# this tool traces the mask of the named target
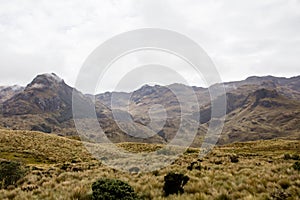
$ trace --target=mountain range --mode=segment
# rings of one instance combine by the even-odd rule
[[[145,85],[132,92],[110,92],[94,95],[84,94],[66,84],[63,79],[53,73],[37,75],[26,87],[14,86],[0,87],[0,102],[2,106],[0,120],[0,127],[10,129],[17,129],[38,131],[73,137],[77,135],[74,123],[72,109],[72,99],[75,95],[80,105],[91,106],[95,108],[97,119],[106,136],[113,142],[126,142],[167,143],[175,137],[180,124],[181,114],[184,109],[192,113],[196,105],[189,99],[189,90],[193,90],[197,97],[200,113],[194,115],[200,114],[200,117],[189,116],[190,122],[200,122],[197,134],[193,142],[193,146],[199,146],[202,142],[211,121],[212,103],[210,97],[209,91],[217,88],[218,84],[213,85],[208,88],[189,86],[177,83],[166,86],[154,85],[155,86]],[[253,76],[243,80],[223,83],[226,90],[225,98],[227,102],[226,107],[226,116],[218,116],[225,117],[225,125],[217,144],[223,144],[240,141],[247,141],[278,138],[289,139],[300,139],[300,76],[288,78],[269,76],[260,77]],[[148,137],[137,137],[125,133],[123,129],[119,127],[114,118],[114,110],[125,116],[129,116],[135,123],[121,119],[121,124],[130,130],[137,130]],[[184,98],[184,104],[180,104],[172,90],[179,91]],[[153,120],[160,121],[162,117],[167,117],[162,127],[153,125]],[[149,111],[158,118],[152,119],[149,115]],[[166,116],[161,113],[161,107],[165,110]],[[92,137],[97,137],[97,133],[93,133]],[[216,97],[213,101],[217,101],[220,97]],[[151,131],[158,132],[154,135]],[[157,105],[161,106],[155,109]]]

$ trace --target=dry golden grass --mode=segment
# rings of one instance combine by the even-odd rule
[[[227,196],[231,199],[270,199],[283,192],[290,199],[299,199],[300,193],[300,173],[292,168],[293,160],[284,160],[282,156],[286,153],[300,155],[300,145],[299,141],[278,140],[237,143],[225,146],[217,147],[204,158],[198,161],[202,168],[201,170],[194,169],[190,171],[186,168],[194,161],[198,160],[198,149],[190,149],[171,165],[155,172],[131,174],[111,169],[92,157],[79,141],[42,133],[25,131],[16,131],[0,130],[0,158],[23,161],[30,169],[27,175],[14,187],[0,190],[0,199],[73,199],[87,199],[91,193],[91,184],[96,180],[103,177],[120,179],[129,183],[137,193],[147,199],[216,199],[222,196]],[[171,171],[184,173],[191,178],[184,188],[186,192],[181,195],[172,195],[165,198],[163,192],[164,176]],[[141,151],[145,152],[154,151],[162,146],[158,145],[141,144],[129,143],[123,143],[118,146],[133,152]],[[238,162],[233,164],[229,158],[233,155],[238,156]]]

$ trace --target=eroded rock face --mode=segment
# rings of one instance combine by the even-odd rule
[[[278,92],[275,90],[270,90],[263,88],[264,89],[260,89],[254,92],[254,94],[259,101],[259,99],[268,98],[275,98],[279,96]]]
[[[279,104],[274,101],[268,100],[264,100],[270,98],[272,98],[270,99],[279,97],[279,95],[277,91],[275,90],[270,90],[266,89],[262,88],[264,89],[260,89],[254,92],[253,95],[255,97],[255,101],[252,106],[253,107],[260,105],[264,107],[269,108],[273,106],[280,106]]]
[[[49,111],[58,111],[61,107],[63,103],[60,99],[60,98],[56,96],[54,97],[44,99],[36,98],[34,99],[34,103],[38,105],[38,106],[41,110],[46,112]]]

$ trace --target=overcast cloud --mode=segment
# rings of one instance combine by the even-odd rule
[[[213,60],[222,77],[223,81],[240,80],[252,75],[258,75],[293,76],[300,75],[300,0],[251,0],[246,1],[234,0],[166,0],[162,1],[150,0],[137,1],[129,0],[92,0],[88,1],[72,0],[28,0],[24,1],[18,0],[0,0],[0,85],[9,85],[14,84],[27,85],[37,73],[54,72],[63,78],[68,84],[74,85],[77,74],[86,57],[99,45],[112,36],[135,29],[148,27],[170,29],[186,35],[198,43],[208,54]],[[109,85],[101,90],[110,90]]]

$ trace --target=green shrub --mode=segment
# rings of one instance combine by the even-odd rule
[[[159,171],[157,170],[156,170],[151,173],[155,176],[158,176],[159,175]]]
[[[288,189],[286,188],[290,187],[290,185],[291,185],[289,180],[287,179],[283,179],[279,180],[278,184],[280,185],[282,189]]]
[[[291,157],[291,159],[296,160],[300,160],[300,156],[297,154],[293,154]]]
[[[170,172],[164,178],[165,183],[164,184],[163,189],[165,193],[166,197],[167,196],[171,194],[175,194],[182,193],[184,192],[183,186],[189,181],[189,177],[185,175],[180,173],[176,173]]]
[[[223,163],[222,160],[218,160],[214,162],[216,165],[221,165]]]
[[[196,169],[197,170],[201,170],[202,169],[201,164],[200,162],[193,162],[186,168],[191,171],[191,170]]]
[[[61,169],[66,171],[66,170],[70,168],[70,163],[66,163],[62,164],[63,165],[59,168]]]
[[[238,156],[236,155],[232,155],[229,157],[231,162],[234,163],[240,162],[239,161]]]
[[[296,170],[300,171],[300,162],[298,161],[294,163],[292,167]]]
[[[289,159],[296,160],[300,160],[300,156],[297,154],[289,155],[291,154],[284,154],[284,157],[282,157],[286,160],[291,160]]]
[[[222,194],[218,196],[215,200],[230,200],[231,198],[226,194]]]
[[[284,160],[288,160],[292,158],[291,157],[290,154],[284,154],[283,158]]]
[[[195,149],[188,148],[185,152],[185,154],[191,154],[199,152]]]
[[[92,194],[92,199],[95,200],[113,200],[117,199],[122,200],[137,200],[139,199],[137,195],[135,193],[133,188],[128,184],[122,181],[114,179],[100,179],[92,184],[92,189],[93,193]]]
[[[7,188],[7,186],[11,185],[15,185],[17,181],[23,177],[24,177],[25,173],[25,171],[21,163],[13,161],[3,160],[1,161],[0,162],[0,188]]]

